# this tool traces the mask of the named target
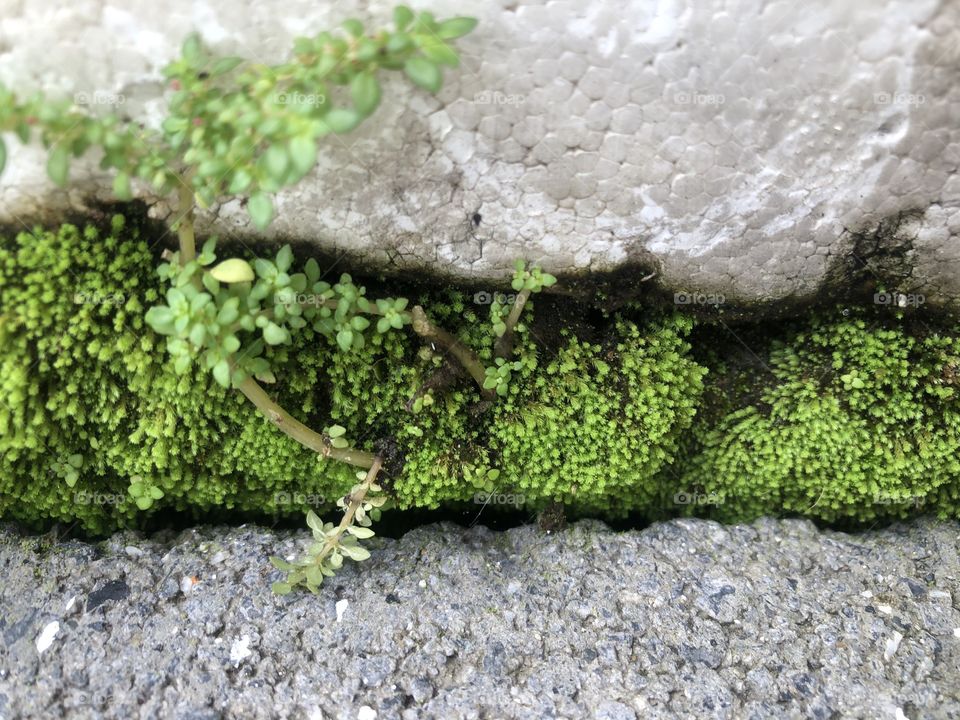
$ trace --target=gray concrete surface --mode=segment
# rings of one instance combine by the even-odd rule
[[[889,290],[924,295],[925,304],[955,304],[960,296],[960,121],[960,4],[953,0],[886,0],[870,3],[843,0],[652,2],[425,0],[413,4],[441,15],[473,14],[482,24],[463,44],[464,62],[438,98],[410,92],[401,81],[389,83],[379,115],[360,132],[328,144],[316,173],[280,198],[275,236],[307,239],[350,262],[397,269],[428,269],[457,277],[503,281],[518,256],[539,262],[555,273],[611,269],[636,260],[659,272],[658,281],[673,291],[721,295],[729,302],[761,302],[829,294],[839,270],[862,259]],[[176,0],[164,3],[109,0],[55,3],[44,0],[0,0],[0,80],[23,92],[39,88],[92,106],[155,122],[162,107],[161,67],[174,56],[185,33],[197,28],[216,49],[267,61],[281,59],[296,35],[316,33],[354,14],[375,24],[389,21],[392,1],[319,3],[309,0]],[[15,150],[0,185],[0,221],[20,223],[42,216],[55,222],[65,209],[83,207],[98,195],[88,173],[69,191],[55,192],[43,176],[43,158],[36,149]],[[241,238],[253,237],[243,209],[231,201],[207,216],[206,227]]]
[[[397,540],[380,540],[370,561],[345,570],[316,595],[272,596],[268,585],[277,574],[264,560],[270,553],[292,554],[305,536],[256,528],[206,529],[144,540],[130,532],[97,546],[71,542],[45,547],[43,540],[0,531],[0,718],[341,718],[348,720],[439,718],[592,718],[611,720],[642,718],[955,718],[960,716],[960,524],[926,521],[855,535],[818,531],[808,522],[764,520],[745,527],[684,520],[616,534],[598,522],[582,522],[552,536],[528,526],[500,533],[445,525],[424,526]]]

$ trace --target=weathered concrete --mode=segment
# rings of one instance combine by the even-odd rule
[[[639,532],[613,533],[600,523],[584,522],[549,537],[531,526],[500,533],[442,525],[421,528],[397,540],[376,541],[372,559],[344,570],[316,595],[271,596],[268,584],[279,575],[264,560],[270,554],[290,554],[305,537],[255,528],[207,529],[147,540],[125,533],[100,546],[69,542],[46,549],[41,541],[0,533],[0,718],[337,718],[348,720],[499,718],[856,718],[957,718],[960,714],[959,524],[928,521],[857,535],[818,531],[808,522],[767,520],[746,527],[687,520],[660,524]]]
[[[707,2],[503,2],[431,0],[416,4],[443,14],[473,14],[482,20],[477,32],[464,41],[465,61],[436,99],[391,82],[376,120],[354,135],[329,143],[318,172],[296,189],[282,194],[274,234],[311,239],[327,250],[380,266],[430,269],[460,277],[503,279],[517,256],[540,262],[554,272],[609,269],[635,259],[657,269],[665,287],[725,295],[729,302],[812,297],[856,253],[872,254],[875,235],[884,251],[870,259],[866,276],[879,275],[895,291],[924,293],[927,305],[960,299],[960,114],[960,4],[953,0],[893,0],[857,4],[844,0]],[[282,58],[295,35],[316,32],[352,15],[387,22],[391,3],[225,0],[149,2],[0,0],[0,80],[24,91],[36,88],[106,103],[119,101],[133,117],[156,117],[162,90],[158,69],[174,55],[182,37],[196,27],[218,49],[270,60]],[[0,188],[0,219],[48,217],[89,200],[92,184],[82,181],[71,192],[54,192],[42,177],[39,153],[16,151]],[[216,209],[215,229],[249,238],[245,215],[235,202]]]

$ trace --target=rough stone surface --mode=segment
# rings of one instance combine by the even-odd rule
[[[657,2],[423,0],[438,15],[471,14],[482,20],[477,32],[463,42],[465,60],[438,98],[408,91],[401,81],[390,83],[377,118],[357,133],[329,143],[317,173],[279,199],[280,217],[271,231],[280,237],[309,238],[334,254],[388,268],[428,268],[462,278],[504,279],[517,256],[540,262],[553,272],[611,269],[633,260],[657,267],[661,284],[674,290],[723,294],[729,302],[811,297],[822,290],[838,264],[856,254],[893,290],[924,294],[927,305],[960,299],[960,82],[960,4],[953,0],[892,0],[856,4],[845,0]],[[88,0],[63,4],[42,0],[0,0],[0,80],[21,90],[43,89],[100,105],[118,104],[134,117],[156,118],[162,92],[159,70],[176,52],[182,36],[196,27],[217,49],[268,61],[282,58],[295,35],[315,33],[354,14],[375,23],[389,20],[391,1],[320,3],[309,0],[175,0],[160,4]],[[82,182],[69,192],[53,192],[40,173],[42,158],[36,150],[16,150],[0,190],[0,221],[48,218],[91,199],[93,184]],[[208,218],[221,233],[251,237],[244,211],[233,201]]]
[[[290,554],[305,537],[258,528],[206,529],[151,540],[124,533],[99,546],[70,542],[45,548],[43,540],[0,531],[0,717],[155,718],[380,718],[604,718],[955,718],[960,716],[960,524],[925,521],[857,535],[818,531],[809,522],[764,520],[744,527],[689,520],[658,524],[640,532],[614,533],[598,522],[583,522],[552,536],[527,526],[501,533],[445,525],[423,527],[397,540],[379,540],[371,561],[346,569],[316,595],[272,596],[268,584],[279,574],[264,562],[269,553]]]

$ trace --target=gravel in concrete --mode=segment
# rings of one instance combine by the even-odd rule
[[[316,595],[272,596],[268,586],[280,575],[265,562],[269,554],[291,555],[305,536],[253,527],[204,529],[145,539],[129,532],[98,545],[20,537],[10,527],[0,532],[0,718],[160,718],[342,718],[352,720],[403,718],[755,718],[960,718],[960,524],[926,521],[855,535],[819,531],[808,522],[767,520],[739,527],[685,519],[620,534],[597,522],[582,522],[549,536],[530,526],[499,533],[446,525],[425,526],[397,540],[378,540],[372,560],[345,570]]]

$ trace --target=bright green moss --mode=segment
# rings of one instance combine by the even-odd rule
[[[636,509],[646,510],[657,495],[657,475],[664,466],[674,461],[682,433],[691,425],[702,389],[705,370],[690,359],[685,338],[693,323],[690,319],[677,315],[643,327],[627,321],[616,322],[611,337],[600,343],[589,343],[570,337],[555,356],[526,364],[522,381],[495,410],[491,445],[504,471],[504,485],[540,504],[545,500],[559,500],[581,511],[617,515]]]
[[[761,401],[730,413],[701,437],[703,447],[674,488],[691,503],[686,509],[706,512],[724,520],[744,520],[764,514],[795,514],[831,521],[864,521],[907,516],[923,510],[956,516],[960,483],[960,406],[956,394],[960,364],[960,339],[929,331],[915,338],[892,322],[881,324],[856,317],[817,321],[771,351],[769,362],[775,381],[763,392]]]
[[[139,510],[127,489],[138,477],[160,488],[165,496],[152,506],[199,511],[220,506],[258,512],[291,511],[274,503],[274,493],[295,487],[301,492],[330,496],[351,481],[350,474],[332,473],[291,440],[273,430],[235,394],[224,392],[200,372],[181,377],[172,372],[163,342],[143,324],[144,309],[157,299],[154,258],[135,230],[125,229],[118,218],[108,236],[66,225],[57,233],[24,233],[0,245],[0,318],[3,342],[0,357],[0,514],[33,524],[54,520],[77,521],[89,531],[103,531],[132,523]],[[83,457],[78,480],[71,488],[56,467],[75,454]]]
[[[118,218],[107,235],[66,225],[57,233],[22,234],[0,245],[0,302],[3,335],[3,403],[0,407],[0,514],[32,524],[76,520],[88,530],[102,532],[134,523],[143,512],[135,503],[159,487],[163,497],[147,500],[148,513],[170,508],[202,514],[216,507],[258,513],[296,513],[304,508],[291,501],[298,493],[328,507],[354,483],[354,468],[320,460],[269,425],[241,395],[224,391],[201,372],[175,375],[163,344],[143,323],[143,310],[158,299],[155,259],[137,232]],[[339,353],[333,341],[304,329],[290,346],[272,349],[279,382],[272,387],[281,403],[313,426],[340,423],[355,446],[374,450],[377,440],[388,439],[405,465],[398,476],[386,479],[401,507],[436,507],[448,502],[470,501],[483,489],[522,494],[533,507],[555,497],[598,513],[642,506],[656,470],[674,455],[678,434],[692,419],[703,371],[688,358],[682,337],[690,323],[677,318],[647,331],[622,321],[603,347],[568,338],[556,358],[519,332],[522,371],[514,374],[510,395],[492,409],[483,406],[473,385],[462,381],[426,395],[414,412],[409,402],[443,364],[442,352],[420,346],[415,338],[397,333],[375,337],[359,352]],[[485,318],[457,292],[421,298],[435,318],[489,362],[493,338]],[[71,458],[82,457],[73,485],[67,482]]]
[[[341,353],[332,340],[305,329],[289,345],[270,349],[279,382],[268,387],[283,406],[314,427],[342,424],[352,444],[366,450],[389,448],[403,469],[383,480],[400,507],[433,507],[475,501],[479,492],[535,510],[557,499],[580,513],[615,516],[634,511],[649,517],[695,512],[735,521],[763,514],[799,514],[831,521],[897,517],[928,510],[956,516],[960,507],[960,413],[955,389],[960,375],[960,339],[940,334],[911,335],[891,321],[884,326],[853,317],[816,321],[770,350],[763,391],[731,395],[728,390],[749,380],[749,372],[710,372],[691,357],[689,317],[670,315],[641,322],[615,317],[596,340],[561,331],[559,341],[544,342],[521,325],[509,393],[491,404],[482,402],[474,384],[462,378],[435,392],[422,392],[443,365],[442,351],[423,347],[411,333],[376,335],[359,352]],[[117,219],[108,233],[64,227],[0,241],[0,515],[37,526],[59,519],[98,533],[136,524],[146,515],[176,508],[203,518],[214,509],[296,516],[308,505],[324,511],[355,482],[355,469],[315,456],[275,429],[239,393],[223,391],[204,371],[175,375],[164,344],[143,322],[144,309],[157,301],[156,259],[136,230]],[[491,364],[493,338],[485,309],[449,290],[418,298],[434,318]],[[536,314],[526,310],[526,327]]]

